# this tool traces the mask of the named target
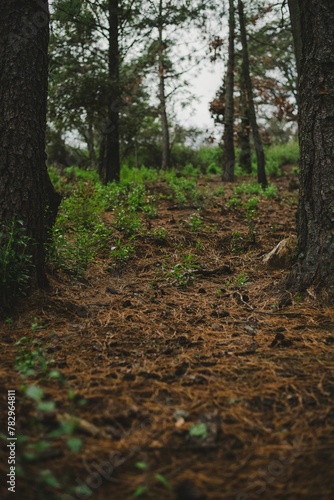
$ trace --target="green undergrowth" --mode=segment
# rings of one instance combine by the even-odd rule
[[[248,244],[255,241],[255,228],[262,201],[279,197],[277,187],[272,183],[265,189],[255,182],[253,174],[248,176],[248,180],[236,184],[232,193],[226,194],[226,186],[221,184],[221,173],[219,167],[220,157],[216,148],[201,149],[202,158],[199,166],[188,162],[184,166],[165,171],[160,171],[144,167],[138,168],[122,167],[120,182],[101,185],[96,172],[88,171],[73,167],[60,171],[50,169],[52,179],[55,185],[63,194],[63,198],[56,223],[53,229],[51,241],[48,245],[48,259],[55,269],[61,269],[75,276],[83,277],[91,263],[98,258],[106,260],[108,269],[123,269],[136,255],[138,245],[143,239],[159,246],[166,246],[172,244],[166,229],[162,227],[152,228],[153,220],[159,217],[159,208],[162,202],[171,204],[172,209],[190,208],[194,210],[183,223],[184,230],[198,237],[196,248],[202,247],[200,236],[215,229],[207,225],[201,215],[201,210],[218,203],[228,210],[237,210],[248,224],[249,230],[242,243],[237,236],[231,237],[231,253],[238,253],[246,248]],[[272,146],[266,150],[267,163],[274,166],[271,171],[279,171],[282,164],[298,161],[298,145],[294,143],[283,146]],[[192,274],[183,262],[176,264],[169,277],[169,282],[178,283],[192,283]],[[220,184],[215,186],[215,179]]]
[[[0,305],[4,306],[8,306],[19,297],[25,296],[28,293],[30,285],[30,275],[33,267],[31,249],[33,245],[31,239],[27,236],[24,222],[18,219],[13,219],[10,223],[0,225]]]
[[[52,460],[47,458],[58,452],[60,444],[76,460],[86,441],[78,430],[78,420],[74,415],[86,404],[86,400],[76,395],[65,376],[62,372],[55,368],[55,362],[48,348],[48,344],[54,336],[53,332],[47,331],[39,319],[35,318],[27,334],[14,344],[16,355],[14,364],[16,375],[20,383],[17,390],[8,395],[8,418],[13,420],[13,424],[16,446],[15,469],[18,481],[29,480],[33,469],[34,473],[34,480],[38,487],[35,499],[42,499],[46,498],[57,499],[61,495],[74,494],[73,482],[70,474],[60,474],[56,471]],[[19,401],[21,425],[15,429],[15,407]],[[65,396],[61,406],[53,396],[55,389],[62,392]],[[0,432],[0,439],[4,444],[9,442],[7,436]],[[9,332],[13,325],[8,323]]]

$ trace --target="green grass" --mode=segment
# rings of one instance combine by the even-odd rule
[[[233,191],[235,196],[242,195],[242,194],[249,195],[262,195],[265,199],[274,198],[277,196],[277,187],[273,185],[269,185],[267,188],[263,189],[261,185],[257,183],[250,183],[246,182],[239,185],[235,187]]]
[[[280,145],[272,145],[265,148],[266,164],[266,170],[268,174],[272,174],[279,175],[281,172],[281,167],[287,164],[297,164],[299,160],[299,145],[297,141],[294,141],[289,143]]]

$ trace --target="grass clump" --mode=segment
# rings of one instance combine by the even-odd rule
[[[81,182],[73,193],[62,201],[56,223],[52,230],[52,239],[48,246],[48,253],[49,261],[57,267],[65,270],[75,275],[83,276],[90,262],[96,257],[99,252],[103,252],[107,245],[112,232],[104,223],[101,216],[104,209],[104,205],[92,182]]]
[[[9,224],[3,224],[0,228],[0,304],[7,305],[14,299],[27,295],[30,285],[30,278],[33,267],[31,251],[32,240],[27,235],[23,221],[17,219],[13,219]]]

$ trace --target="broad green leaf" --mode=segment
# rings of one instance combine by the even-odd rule
[[[78,438],[69,438],[67,441],[67,445],[69,448],[73,453],[77,453],[79,452],[81,448],[83,443],[82,439]]]
[[[198,423],[200,424],[195,424],[191,427],[189,431],[189,435],[195,437],[199,437],[203,438],[203,439],[207,437],[207,425],[204,423]]]
[[[26,390],[25,394],[36,401],[41,401],[42,398],[44,394],[44,391],[39,387],[35,385],[30,385]]]

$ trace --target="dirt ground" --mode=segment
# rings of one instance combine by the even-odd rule
[[[279,190],[277,199],[260,199],[258,212],[251,220],[240,207],[227,209],[225,201],[233,188],[225,185],[225,198],[212,197],[199,211],[203,223],[196,233],[187,222],[197,207],[178,207],[170,200],[161,200],[157,217],[147,222],[149,228],[167,229],[167,239],[159,241],[142,235],[135,240],[136,253],[125,266],[114,269],[102,256],[90,266],[85,279],[78,280],[61,272],[50,274],[51,290],[47,293],[37,293],[18,307],[14,321],[0,324],[2,407],[6,411],[7,389],[17,389],[17,432],[36,442],[47,439],[47,435],[59,425],[59,419],[78,417],[72,436],[82,439],[82,448],[75,454],[66,447],[64,436],[53,438],[50,447],[31,460],[20,458],[26,476],[17,478],[17,499],[56,498],[67,499],[82,498],[125,500],[135,498],[168,500],[325,499],[333,499],[334,389],[334,309],[316,299],[311,291],[303,295],[284,291],[282,284],[290,269],[271,270],[262,263],[262,256],[284,238],[294,233],[298,192],[291,169],[286,168],[284,176],[270,180]],[[52,369],[61,372],[63,379],[22,378],[14,367],[19,348],[14,343],[25,336],[36,339]],[[56,402],[56,410],[41,413],[20,391],[22,384],[41,384],[47,400]],[[62,485],[48,485],[38,479],[41,470],[50,470]],[[3,478],[8,472],[6,448],[1,446],[0,468]],[[206,182],[207,193],[221,185],[217,177]],[[17,443],[18,458],[26,445]],[[37,317],[39,328],[31,328]],[[110,212],[104,220],[113,222]]]

